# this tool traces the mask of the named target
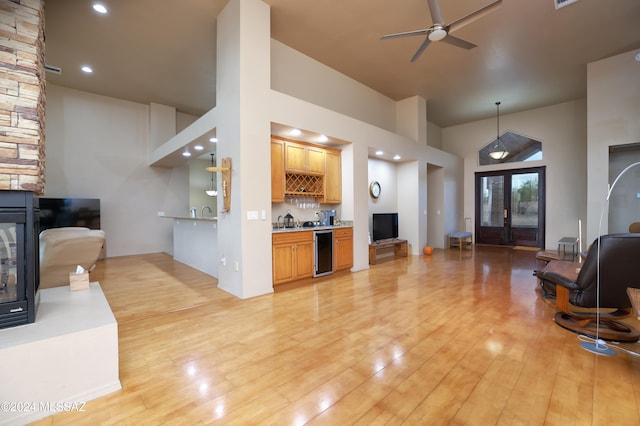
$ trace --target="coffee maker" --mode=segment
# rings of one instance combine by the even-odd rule
[[[320,213],[320,225],[323,226],[333,226],[334,224],[336,214],[336,210],[321,210]]]

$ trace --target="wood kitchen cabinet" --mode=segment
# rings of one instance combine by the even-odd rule
[[[272,202],[284,202],[285,198],[285,185],[284,162],[284,142],[272,138],[271,145],[271,194]]]
[[[324,184],[324,197],[323,202],[329,204],[340,204],[341,200],[342,190],[341,185],[342,181],[341,174],[341,151],[326,150],[326,166]]]
[[[307,145],[290,142],[285,142],[285,169],[287,172],[306,173],[312,173],[323,174],[325,171],[325,150],[314,146]]]
[[[336,271],[345,269],[349,269],[353,267],[353,228],[349,227],[350,228],[338,228],[334,229],[334,270]]]
[[[297,142],[277,136],[272,136],[271,143],[271,190],[273,203],[281,203],[285,201],[287,195],[295,196],[316,197],[319,202],[329,204],[340,204],[342,195],[341,153],[339,149],[323,147],[302,142]]]
[[[313,231],[294,231],[273,234],[272,239],[272,262],[273,286],[303,278],[313,277],[314,258],[313,235]]]

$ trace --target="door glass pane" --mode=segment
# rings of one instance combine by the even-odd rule
[[[538,197],[538,173],[527,173],[525,174],[516,174],[512,176],[511,205],[511,213],[512,215],[511,222],[512,227],[538,227],[538,206],[539,202]]]
[[[482,226],[500,227],[504,226],[504,176],[486,176],[481,178],[481,189],[482,193],[481,208],[481,222]]]

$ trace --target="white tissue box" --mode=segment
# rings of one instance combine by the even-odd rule
[[[73,272],[69,274],[70,290],[72,291],[76,291],[89,289],[89,271],[85,271],[80,273]]]

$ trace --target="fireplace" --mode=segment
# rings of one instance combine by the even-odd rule
[[[37,196],[33,192],[25,191],[0,191],[0,329],[31,323],[35,322],[39,281],[39,204]]]

